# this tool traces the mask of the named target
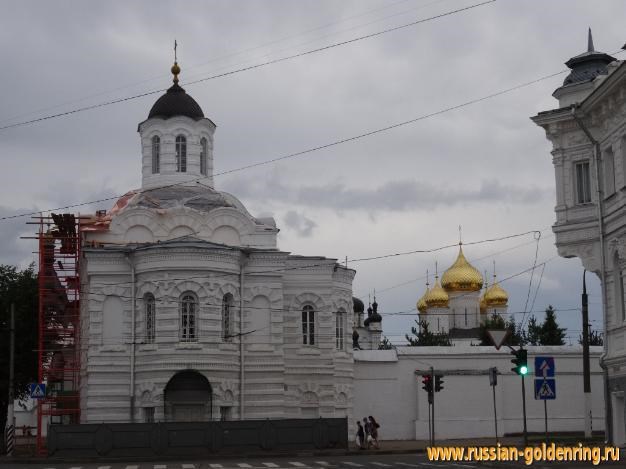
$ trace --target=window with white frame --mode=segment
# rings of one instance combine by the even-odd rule
[[[577,204],[585,204],[591,202],[590,171],[589,161],[583,161],[575,163],[575,179],[576,201]]]
[[[302,310],[302,324],[303,344],[308,345],[315,345],[315,313],[314,309],[312,305],[305,305]]]
[[[160,172],[160,136],[152,136],[152,173],[155,174]]]
[[[228,293],[223,296],[222,307],[222,339],[226,342],[231,342],[233,334],[232,325],[232,318],[234,301],[233,294]]]
[[[604,196],[607,197],[615,193],[615,167],[614,154],[612,148],[608,148],[604,153],[603,158],[604,179],[605,183],[605,192]]]
[[[180,306],[180,316],[181,320],[180,335],[181,341],[186,342],[197,340],[196,322],[196,318],[198,303],[196,298],[193,293],[188,292],[183,294],[181,297]]]
[[[346,323],[346,314],[345,310],[341,309],[336,312],[336,316],[335,320],[336,320],[335,328],[336,348],[338,350],[344,350],[344,340]]]
[[[145,329],[145,343],[154,343],[155,337],[155,332],[156,310],[155,300],[154,296],[150,292],[144,296]]]
[[[200,142],[201,147],[200,160],[200,171],[202,175],[206,176],[207,174],[207,156],[208,150],[207,139],[203,137]]]
[[[177,172],[186,172],[187,166],[186,149],[187,151],[186,141],[186,137],[182,135],[178,135],[176,138],[176,158]]]

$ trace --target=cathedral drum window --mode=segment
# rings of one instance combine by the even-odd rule
[[[152,173],[155,174],[160,172],[160,140],[159,136],[152,136]]]
[[[178,135],[176,138],[176,162],[177,172],[187,172],[187,142],[186,137],[182,135]]]
[[[315,345],[315,313],[314,309],[312,305],[305,305],[302,310],[302,326],[303,344],[308,345]]]
[[[196,318],[198,303],[196,297],[191,293],[184,293],[181,298],[180,307],[180,317],[181,321],[180,332],[180,337],[181,341],[186,342],[197,340]]]
[[[144,296],[145,329],[145,343],[154,343],[155,337],[156,307],[155,300],[154,296],[150,292]]]
[[[201,150],[200,157],[200,173],[205,176],[207,175],[207,153],[208,155],[207,139],[203,137],[200,141]]]
[[[344,341],[346,322],[346,313],[343,309],[339,309],[336,313],[335,318],[335,328],[336,350],[344,350]]]
[[[226,342],[231,342],[233,334],[232,325],[232,317],[234,301],[233,295],[229,293],[224,295],[222,303],[222,339]]]

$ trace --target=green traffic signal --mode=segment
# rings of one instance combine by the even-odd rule
[[[521,348],[518,350],[514,350],[510,352],[515,357],[510,361],[515,365],[511,370],[512,371],[520,376],[524,376],[528,374],[527,355],[527,350]]]

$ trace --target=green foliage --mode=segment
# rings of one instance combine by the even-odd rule
[[[411,337],[407,334],[404,336],[409,343],[408,346],[452,346],[452,344],[447,333],[434,333],[429,331],[428,324],[425,320],[416,321],[417,329],[415,326],[411,328],[411,332],[416,337]]]
[[[589,344],[591,346],[603,346],[604,344],[602,335],[599,331],[595,330],[590,330],[588,338]],[[582,345],[583,343],[582,334],[580,334],[578,342]]]
[[[14,392],[17,399],[26,396],[28,384],[37,380],[38,296],[37,276],[32,265],[25,270],[19,271],[16,267],[0,264],[0,428],[4,428],[8,401],[8,394],[10,343],[10,304],[15,304],[15,357]]]
[[[558,327],[556,320],[555,312],[551,304],[546,310],[546,316],[539,335],[541,345],[565,345],[564,338],[566,334],[566,329]]]
[[[537,320],[535,316],[531,315],[528,321],[527,330],[523,332],[525,341],[526,344],[535,346],[540,345],[541,339],[541,333],[542,329],[540,325],[537,324]]]
[[[395,347],[389,340],[386,336],[384,336],[378,347],[379,350],[388,350],[395,349]]]
[[[492,341],[487,332],[487,330],[500,330],[507,329],[510,331],[508,336],[503,345],[523,345],[525,342],[523,333],[521,330],[521,326],[512,321],[507,322],[499,315],[494,314],[489,317],[481,324],[479,333],[480,345],[484,345],[488,346],[493,345]]]

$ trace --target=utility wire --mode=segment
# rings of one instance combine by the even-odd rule
[[[375,37],[430,21],[448,16],[495,2],[496,0],[489,0],[450,11],[402,25],[328,45],[318,48],[252,65],[234,70],[196,80],[184,83],[187,86],[252,70],[320,52]],[[7,125],[0,127],[0,131],[43,121],[103,107],[128,101],[166,91],[166,89],[158,89],[123,98],[108,101],[71,110],[38,118]]]

